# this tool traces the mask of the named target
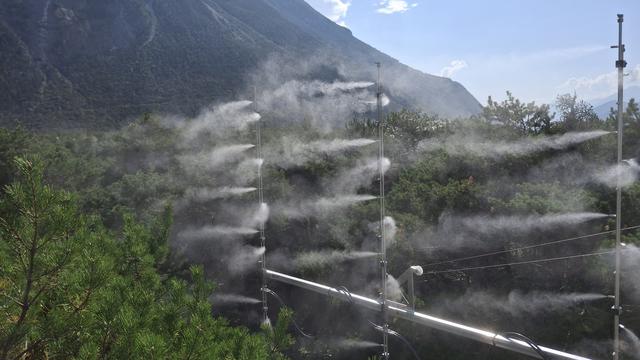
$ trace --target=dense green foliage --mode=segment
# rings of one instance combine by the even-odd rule
[[[35,356],[128,358],[133,357],[278,358],[282,352],[300,360],[330,357],[347,359],[374,356],[378,349],[345,349],[334,345],[333,337],[378,340],[379,334],[370,328],[368,320],[377,321],[371,313],[356,311],[347,304],[270,283],[296,311],[296,318],[306,330],[319,334],[316,340],[300,339],[291,351],[292,340],[285,331],[293,315],[287,311],[272,331],[252,334],[211,315],[209,280],[232,287],[259,289],[255,275],[228,275],[225,250],[212,241],[188,243],[181,241],[179,231],[212,218],[223,218],[238,209],[221,200],[178,206],[190,187],[229,186],[228,178],[199,169],[188,173],[182,160],[189,147],[208,149],[218,144],[251,143],[254,134],[236,133],[224,139],[206,137],[185,145],[180,128],[163,125],[160,117],[147,116],[117,131],[87,133],[35,134],[19,129],[0,129],[0,181],[8,188],[0,209],[2,224],[1,307],[7,319],[2,325],[3,350],[15,357],[25,349]],[[510,251],[515,248],[612,229],[613,218],[520,233],[514,230],[491,234],[446,227],[448,216],[541,216],[580,211],[610,214],[615,211],[615,189],[591,179],[594,170],[607,169],[616,159],[616,138],[610,134],[563,148],[493,156],[447,148],[424,148],[429,140],[483,139],[491,143],[538,141],[572,131],[615,130],[613,118],[597,120],[590,107],[569,95],[558,98],[558,114],[549,114],[549,107],[523,103],[510,96],[503,102],[490,102],[482,117],[455,122],[408,110],[390,114],[385,118],[386,155],[393,163],[386,176],[387,212],[396,220],[398,231],[389,252],[389,273],[399,275],[410,265],[423,265],[427,271],[451,270],[597,252],[612,248],[611,233],[553,246]],[[521,331],[542,344],[597,357],[610,351],[606,341],[611,337],[612,325],[609,299],[571,303],[565,307],[541,310],[537,313],[500,311],[479,303],[462,308],[455,305],[479,291],[503,300],[513,293],[612,293],[611,257],[605,256],[424,275],[416,284],[420,310],[499,331]],[[377,240],[372,227],[379,215],[377,202],[365,202],[334,213],[290,217],[274,210],[267,226],[269,265],[319,282],[348,287],[351,291],[376,297],[377,261],[363,260],[289,268],[287,263],[298,254],[309,250],[377,251]],[[282,165],[284,137],[306,144],[319,139],[376,137],[378,123],[368,118],[355,118],[343,128],[326,133],[303,123],[284,127],[267,117],[264,134],[266,154],[265,191],[269,204],[281,205],[333,194],[333,181],[364,158],[374,156],[374,149],[364,148],[335,155],[311,156],[301,163]],[[511,354],[395,320],[391,326],[410,339],[420,353],[439,359],[513,359]],[[640,140],[640,111],[633,101],[625,113],[625,158],[636,157]],[[640,225],[640,184],[636,181],[623,189],[623,226]],[[38,242],[32,290],[24,291],[28,277],[20,261],[30,254],[19,238],[23,237]],[[223,309],[213,307],[235,323],[256,324],[241,305]],[[632,277],[623,281],[623,304],[636,305],[640,292]],[[427,264],[494,251],[504,251],[495,256],[433,266]],[[623,323],[634,330],[640,328],[636,313],[624,312]],[[360,194],[378,194],[375,178],[355,190]],[[410,356],[401,343],[392,341],[392,353],[401,358]],[[638,232],[627,231],[624,240],[631,245],[640,243]],[[23,154],[36,154],[41,160],[12,160]],[[253,195],[242,195],[237,202],[255,204]],[[30,306],[20,321],[24,303]],[[40,218],[34,228],[33,216]]]
[[[147,226],[135,221],[133,215],[124,215],[122,229],[116,233],[106,229],[97,217],[82,214],[73,195],[44,184],[44,168],[40,160],[17,158],[15,164],[20,180],[7,186],[0,206],[0,359],[40,358],[66,358],[141,359],[145,358],[186,359],[282,359],[280,352],[292,344],[286,330],[292,313],[284,311],[274,330],[265,327],[263,335],[249,333],[246,329],[229,326],[225,320],[213,317],[208,299],[214,288],[205,278],[202,267],[192,266],[186,279],[164,275],[160,270],[167,267],[168,255],[167,241],[171,222],[171,208]]]

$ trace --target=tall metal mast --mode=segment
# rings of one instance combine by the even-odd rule
[[[617,14],[617,20],[619,27],[618,45],[611,48],[618,48],[618,59],[615,66],[618,70],[618,104],[617,118],[618,124],[617,157],[617,166],[618,168],[616,194],[616,241],[615,264],[615,270],[614,309],[614,349],[613,356],[614,360],[619,360],[620,346],[619,336],[620,330],[620,315],[621,311],[620,302],[621,242],[621,181],[622,153],[623,129],[623,115],[624,107],[623,88],[624,68],[627,66],[624,57],[625,48],[622,42],[622,26],[624,19],[623,14]]]
[[[265,222],[260,222],[259,227],[260,246],[264,249],[260,258],[259,263],[261,267],[261,295],[263,314],[263,323],[269,323],[268,313],[267,290],[266,265],[266,247],[265,226]],[[258,204],[260,210],[264,203],[263,184],[263,177],[262,170],[263,162],[261,130],[262,122],[260,118],[256,123],[256,147],[258,166]],[[254,86],[254,108],[257,112],[256,97],[256,89]]]
[[[389,328],[386,302],[387,294],[387,262],[386,245],[385,222],[385,199],[384,170],[384,132],[382,112],[382,90],[380,77],[381,67],[381,63],[376,63],[377,69],[377,88],[376,93],[377,111],[377,115],[379,138],[379,152],[378,156],[379,184],[380,220],[380,227],[379,231],[380,243],[380,251],[381,257],[380,261],[381,269],[381,309],[383,333],[383,348],[382,359],[389,359],[388,342],[388,332]]]

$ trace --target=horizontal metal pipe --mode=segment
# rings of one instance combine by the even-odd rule
[[[429,327],[464,337],[535,358],[542,359],[542,357],[525,342],[520,340],[510,339],[496,333],[471,327],[418,312],[391,302],[386,305],[389,315]],[[347,294],[342,290],[270,270],[266,270],[267,277],[274,280],[309,290],[345,301],[376,311],[382,311],[382,304],[377,300],[355,294]],[[555,359],[588,360],[591,359],[540,346],[541,351],[549,357]]]

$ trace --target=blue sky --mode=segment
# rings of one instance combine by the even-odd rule
[[[496,99],[504,98],[505,91],[509,90],[522,100],[548,103],[553,101],[557,94],[571,92],[586,100],[600,99],[616,92],[616,78],[614,64],[618,52],[608,47],[617,43],[616,13],[625,13],[624,36],[627,49],[625,56],[629,64],[627,68],[626,86],[640,85],[640,0],[488,0],[446,1],[422,0],[305,0],[319,11],[336,22],[349,28],[355,36],[382,51],[415,68],[433,74],[446,76],[460,82],[483,104],[490,94]]]

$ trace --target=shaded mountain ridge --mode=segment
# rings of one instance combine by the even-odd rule
[[[112,127],[145,112],[157,112],[193,115],[208,104],[241,98],[250,86],[260,86],[255,75],[276,54],[285,67],[296,67],[295,74],[307,73],[309,77],[325,81],[374,79],[374,61],[383,63],[383,81],[396,106],[417,109],[450,117],[468,116],[480,112],[480,104],[458,82],[416,71],[355,38],[349,30],[330,21],[302,0],[120,0],[107,1],[65,0],[3,0],[0,7],[0,125],[20,123],[37,128]]]

